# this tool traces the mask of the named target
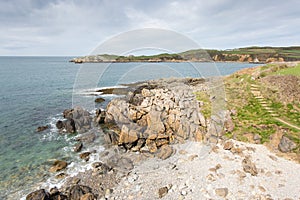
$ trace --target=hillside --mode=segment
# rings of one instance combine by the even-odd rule
[[[156,62],[205,62],[214,61],[225,62],[229,61],[236,62],[241,62],[268,63],[272,62],[295,61],[300,61],[300,46],[295,46],[293,47],[254,47],[240,48],[228,50],[199,49],[183,52],[176,54],[170,54],[166,53],[162,54],[146,56],[133,56],[135,55],[125,56],[112,55],[106,54],[85,56],[72,59],[70,62],[80,63],[91,62]]]
[[[264,143],[274,151],[280,153],[285,153],[289,152],[289,156],[299,161],[300,159],[300,72],[300,63],[291,65],[283,64],[270,64],[265,66],[247,69],[238,72],[224,79],[225,84],[228,109],[233,110],[235,114],[232,116],[234,125],[234,129],[227,133],[227,137],[234,138],[238,140],[256,143]],[[285,149],[281,144],[280,138],[285,135],[290,144],[289,149]]]

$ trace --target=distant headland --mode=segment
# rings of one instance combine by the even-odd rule
[[[135,55],[124,56],[108,54],[92,55],[74,58],[70,60],[70,62],[79,63],[97,63],[114,62],[118,63],[129,62],[209,62],[213,61],[218,62],[237,62],[260,63],[280,62],[295,61],[300,61],[300,46],[282,47],[255,47],[250,47],[231,49],[225,50],[203,49],[198,49],[190,50],[183,52],[175,54],[163,53],[164,54],[133,56]]]

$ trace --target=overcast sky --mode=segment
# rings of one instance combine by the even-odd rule
[[[87,55],[101,43],[123,32],[143,28],[160,28],[172,30],[184,35],[195,41],[203,48],[225,49],[248,46],[283,46],[300,45],[300,0],[294,0],[183,0],[179,1],[167,0],[93,0],[0,0],[0,55]]]

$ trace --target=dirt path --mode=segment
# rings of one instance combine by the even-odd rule
[[[259,89],[259,85],[255,84],[251,84],[250,91],[251,89],[251,92],[258,101],[267,112],[278,121],[291,127],[296,129],[300,131],[300,127],[299,127],[288,122],[280,118],[279,119],[279,115],[271,106],[270,108],[270,103],[263,97]]]

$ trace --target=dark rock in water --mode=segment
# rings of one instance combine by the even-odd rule
[[[76,130],[75,125],[75,121],[74,120],[70,118],[71,119],[67,119],[65,123],[65,127],[67,132],[70,133],[75,133]]]
[[[63,111],[63,117],[67,119],[69,119],[73,118],[73,114],[72,113],[73,109],[67,109]]]
[[[64,124],[63,121],[59,120],[56,122],[56,125],[57,129],[63,129],[64,128]]]
[[[26,196],[26,200],[51,200],[50,195],[48,192],[43,189],[41,189],[36,191],[35,191],[31,193]]]
[[[86,161],[88,161],[90,157],[89,157],[91,153],[92,152],[85,152],[80,154],[80,158]]]
[[[82,196],[84,196],[86,194],[91,193],[92,195],[92,189],[90,187],[81,185],[74,185],[66,189],[66,192],[69,200],[80,200]]]
[[[282,137],[278,146],[279,150],[284,153],[285,153],[289,152],[293,150],[297,147],[296,143],[295,143],[287,137],[286,136],[282,136]]]
[[[45,126],[39,126],[36,130],[36,132],[41,132],[49,128],[47,125]]]
[[[97,103],[101,103],[105,101],[105,99],[100,97],[99,97],[95,99],[96,104]]]
[[[74,148],[74,152],[80,152],[83,146],[82,142],[79,142],[75,144]]]
[[[53,165],[49,170],[49,172],[56,172],[66,168],[68,164],[67,162],[59,160],[56,160]]]
[[[94,121],[96,124],[96,125],[99,124],[103,124],[105,119],[105,113],[106,115],[105,111],[100,110],[102,109],[97,109],[95,114]]]

